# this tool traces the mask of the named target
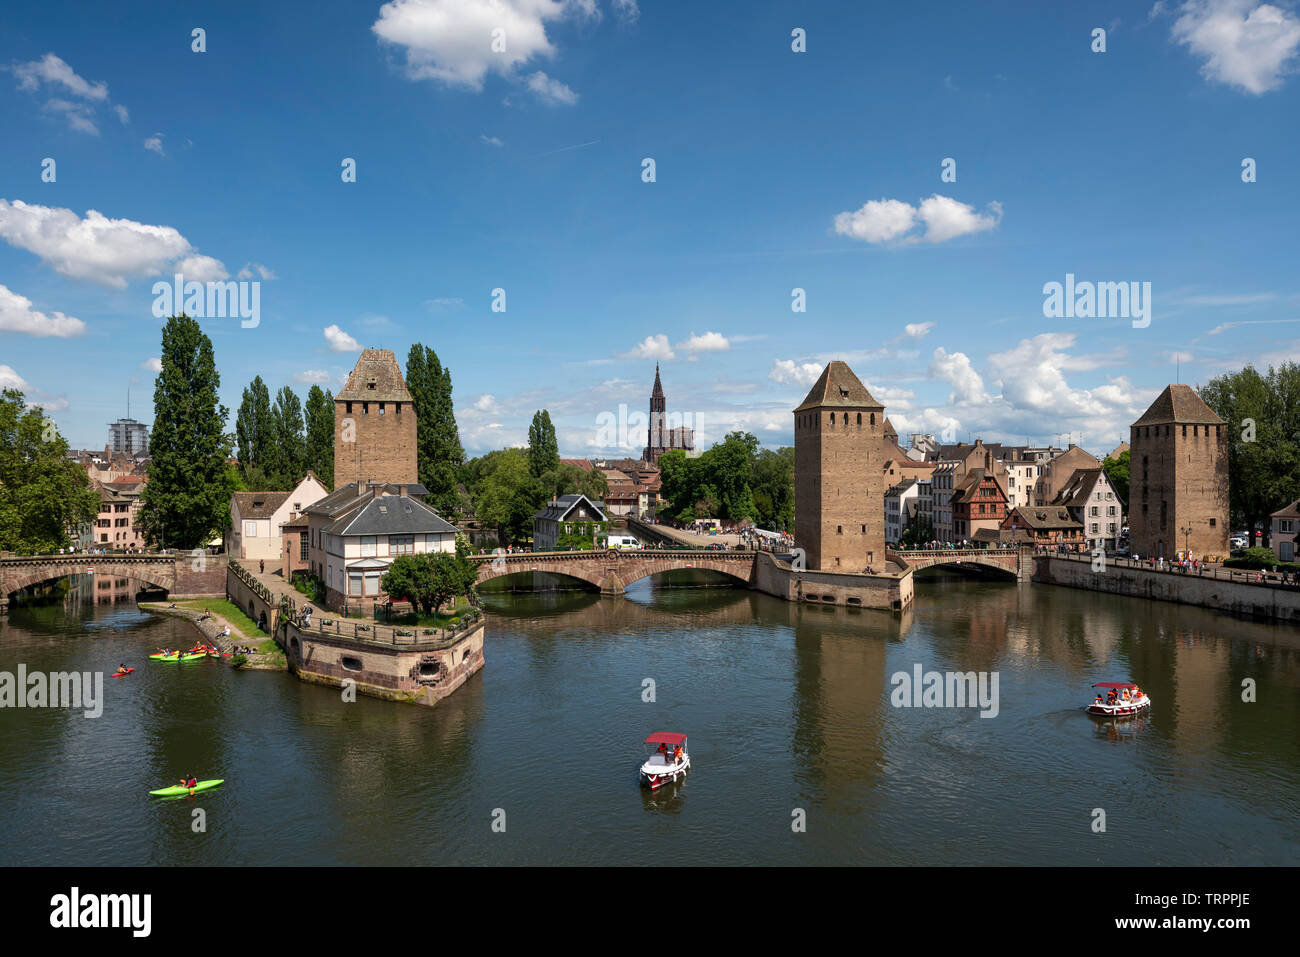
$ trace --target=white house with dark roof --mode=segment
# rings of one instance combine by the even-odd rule
[[[281,566],[283,543],[282,529],[284,524],[303,512],[305,508],[323,498],[329,492],[310,470],[291,491],[237,492],[232,496],[230,507],[231,524],[225,534],[224,543],[226,552],[230,557],[243,561],[267,561],[277,568]]]
[[[1050,504],[1066,506],[1071,516],[1082,525],[1085,538],[1091,549],[1099,544],[1106,549],[1116,549],[1123,527],[1124,503],[1120,500],[1103,468],[1079,468],[1069,477]]]
[[[552,551],[556,546],[560,537],[566,534],[579,533],[581,529],[590,528],[596,523],[603,523],[608,520],[602,507],[581,494],[567,494],[558,497],[533,516],[533,551]]]
[[[456,528],[419,499],[428,493],[421,485],[352,483],[337,490],[307,508],[309,566],[311,573],[326,583],[326,603],[331,609],[344,613],[363,610],[372,602],[387,600],[379,581],[393,560],[400,555],[455,552]]]
[[[1270,544],[1280,561],[1289,562],[1296,561],[1297,551],[1297,535],[1300,531],[1300,498],[1286,507],[1270,514]]]

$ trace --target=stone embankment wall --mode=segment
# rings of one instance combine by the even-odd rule
[[[1088,589],[1133,597],[1195,605],[1241,615],[1300,623],[1300,588],[1272,586],[1204,577],[1191,573],[1185,574],[1127,567],[1109,564],[1104,572],[1093,572],[1090,562],[1041,555],[1036,558],[1037,567],[1033,582]]]
[[[187,620],[201,633],[205,640],[217,646],[222,653],[221,661],[225,664],[230,664],[234,655],[236,646],[248,643],[260,643],[265,639],[238,639],[233,636],[229,638],[220,637],[222,627],[215,619],[199,620],[202,613],[188,609],[169,608],[163,603],[146,603],[139,603],[140,609],[153,613]],[[246,656],[246,663],[240,667],[249,670],[269,670],[282,671],[286,670],[286,662],[279,655],[251,654]]]
[[[394,700],[431,705],[448,696],[484,665],[485,622],[481,620],[451,641],[411,648],[350,640],[312,630],[303,630],[287,618],[283,625],[285,654],[291,671],[303,680],[338,687],[346,680],[355,681],[357,690],[367,695]]]
[[[169,599],[176,600],[223,597],[226,593],[227,555],[204,555],[200,561],[183,552],[176,555],[176,586],[169,593]],[[196,561],[200,567],[195,569]]]
[[[788,601],[857,607],[901,610],[910,606],[913,599],[913,584],[911,570],[906,570],[899,576],[879,576],[821,571],[796,571],[767,552],[756,553],[752,588]]]

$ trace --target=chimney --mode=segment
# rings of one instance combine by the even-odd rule
[[[405,484],[399,484],[398,489],[398,493],[400,498],[406,498],[408,494],[408,486]]]
[[[357,488],[357,498],[364,497],[367,491],[367,482],[363,481],[359,481]]]

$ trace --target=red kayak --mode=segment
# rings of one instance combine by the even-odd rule
[[[120,672],[116,672],[112,675],[115,677],[122,677],[133,672],[135,670],[133,667]]]

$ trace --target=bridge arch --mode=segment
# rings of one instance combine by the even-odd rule
[[[0,561],[0,602],[6,601],[10,595],[30,586],[75,575],[92,574],[97,577],[131,580],[169,592],[175,589],[176,572],[174,559],[170,557],[114,557],[78,555],[6,558]]]

